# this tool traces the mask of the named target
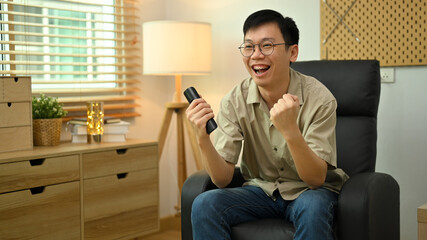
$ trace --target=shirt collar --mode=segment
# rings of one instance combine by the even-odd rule
[[[251,77],[249,80],[248,96],[247,99],[247,104],[249,104],[260,103],[261,97],[258,89],[256,84],[255,83]]]
[[[289,93],[298,97],[300,105],[302,105],[304,101],[302,87],[302,83],[300,74],[296,71],[291,68],[290,69],[290,82],[288,90],[288,94]],[[255,83],[251,77],[248,92],[247,104],[261,103],[261,97],[256,84]]]

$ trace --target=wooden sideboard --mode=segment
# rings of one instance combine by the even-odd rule
[[[159,200],[158,159],[158,145],[156,141],[128,140],[122,143],[82,144],[65,143],[52,147],[35,147],[31,150],[4,153],[0,153],[0,239],[129,239],[155,232],[159,230]]]

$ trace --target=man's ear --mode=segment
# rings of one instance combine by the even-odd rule
[[[290,49],[290,62],[296,62],[296,61],[298,57],[298,55],[299,49],[297,44],[295,44],[289,47]]]

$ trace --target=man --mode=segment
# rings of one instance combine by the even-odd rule
[[[325,86],[315,79],[290,69],[290,63],[297,61],[299,32],[292,18],[285,18],[279,13],[272,10],[262,10],[249,15],[244,24],[244,42],[240,47],[244,64],[251,77],[235,87],[222,99],[217,119],[218,128],[215,132],[215,144],[211,142],[205,128],[207,121],[214,116],[212,109],[202,98],[193,101],[188,108],[186,113],[189,120],[195,127],[204,166],[214,183],[219,189],[205,192],[197,197],[193,203],[192,214],[193,236],[195,240],[207,240],[230,239],[231,226],[244,222],[264,218],[282,218],[293,223],[296,230],[294,239],[333,239],[332,225],[339,191],[348,176],[340,169],[336,169],[336,154],[335,131],[337,102]],[[242,187],[224,189],[231,181],[235,166],[243,145],[241,170],[246,182]]]

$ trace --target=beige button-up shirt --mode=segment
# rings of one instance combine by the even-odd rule
[[[217,118],[218,128],[215,132],[215,147],[219,153],[225,160],[234,164],[238,162],[242,146],[243,148],[241,166],[242,173],[247,185],[253,185],[261,187],[269,196],[273,196],[273,192],[278,189],[285,200],[294,200],[303,192],[309,189],[308,185],[300,179],[286,142],[282,135],[274,126],[270,120],[269,109],[262,98],[254,81],[250,77],[232,89],[222,100]],[[307,144],[317,155],[328,163],[328,171],[324,187],[338,193],[348,177],[342,170],[337,168],[335,133],[337,102],[328,89],[316,79],[290,69],[290,82],[288,93],[298,96],[301,105],[297,120],[299,128]]]

